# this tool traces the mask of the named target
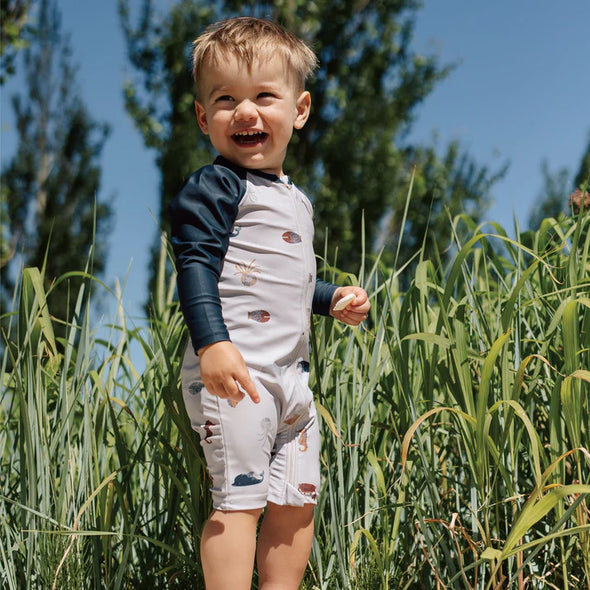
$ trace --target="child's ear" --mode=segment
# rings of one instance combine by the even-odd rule
[[[302,91],[299,96],[296,103],[296,108],[297,112],[295,120],[292,126],[296,129],[301,129],[304,125],[309,117],[311,105],[311,97],[309,91]]]
[[[207,135],[208,133],[208,129],[206,113],[205,109],[202,104],[197,101],[194,102],[196,116],[199,126],[203,133]]]

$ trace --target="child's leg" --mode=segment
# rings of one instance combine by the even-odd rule
[[[306,504],[302,507],[285,505],[283,506],[268,502],[259,533],[257,553],[257,561],[259,576],[259,590],[297,590],[305,572],[312,544],[314,523],[314,504]]]
[[[204,527],[201,542],[201,559],[207,590],[250,590],[256,549],[256,528],[262,510],[224,511],[214,510]]]

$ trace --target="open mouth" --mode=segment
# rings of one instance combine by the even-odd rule
[[[267,138],[268,134],[263,132],[240,132],[232,135],[233,141],[239,145],[244,146],[250,146],[259,144],[263,142]]]

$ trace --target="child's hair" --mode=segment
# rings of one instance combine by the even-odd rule
[[[205,62],[209,60],[212,65],[216,65],[220,59],[233,55],[250,69],[255,60],[273,56],[277,51],[281,52],[287,64],[292,70],[301,89],[305,87],[305,82],[317,67],[318,61],[313,51],[301,40],[280,25],[272,21],[253,17],[234,17],[212,24],[193,43],[193,76],[198,94],[201,74]]]

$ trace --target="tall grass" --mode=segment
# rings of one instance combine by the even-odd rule
[[[397,282],[402,269],[391,269],[368,259],[355,277],[328,266],[322,272],[337,283],[362,282],[372,296],[372,314],[364,329],[351,329],[325,318],[314,320],[312,378],[323,429],[322,461],[324,482],[316,513],[317,533],[304,585],[305,589],[470,588],[590,588],[590,457],[588,392],[590,388],[590,215],[572,220],[546,220],[538,232],[509,239],[501,227],[476,227],[464,216],[453,220],[456,236],[470,234],[464,242],[457,237],[452,265],[440,270],[427,260],[419,260],[408,289],[401,293]],[[75,313],[64,339],[56,339],[40,270],[25,268],[20,279],[14,315],[4,317],[8,324],[0,380],[0,581],[6,589],[87,588],[204,588],[198,558],[199,533],[210,508],[198,437],[191,431],[179,390],[179,369],[186,336],[170,282],[163,280],[166,251],[162,248],[160,280],[153,295],[151,320],[146,326],[129,325],[120,293],[108,293],[117,306],[113,319],[97,326],[93,316],[93,291],[108,289],[90,276],[73,305]],[[141,369],[131,364],[132,348],[141,350]]]

